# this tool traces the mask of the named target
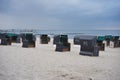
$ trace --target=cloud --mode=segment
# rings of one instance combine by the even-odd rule
[[[37,13],[42,12],[55,13],[53,12],[58,13],[65,13],[73,11],[76,11],[84,15],[87,14],[89,15],[99,13],[103,13],[110,9],[115,7],[119,7],[120,5],[120,3],[119,3],[115,1],[117,1],[118,0],[114,0],[108,1],[109,0],[104,1],[92,0],[58,0],[60,1],[56,0],[11,0],[11,8],[10,10],[14,12],[22,13],[22,12],[19,11],[24,11],[23,13],[27,13],[32,12],[32,13],[37,12]],[[113,4],[115,3],[116,2],[116,3],[117,4]]]
[[[49,29],[47,28],[54,29],[73,29],[73,27],[77,29],[88,29],[89,27],[93,29],[96,28],[98,28],[104,26],[103,29],[106,25],[106,28],[110,26],[116,26],[120,27],[120,23],[119,25],[120,19],[120,1],[118,0],[0,0],[0,28],[4,26],[7,28],[36,28]]]

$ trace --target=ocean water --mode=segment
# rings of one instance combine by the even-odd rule
[[[83,34],[85,34],[89,35],[87,34],[91,35],[102,36],[109,35],[116,36],[120,36],[120,30],[22,30],[16,29],[18,30],[14,29],[10,29],[12,30],[2,30],[2,32],[9,32],[20,33],[29,32],[33,32],[37,35],[43,34],[47,34],[51,36],[49,37],[53,37],[54,35],[61,34],[67,34],[69,38],[72,38],[76,35]]]
[[[38,34],[46,34],[53,35],[53,36],[57,34],[67,34],[69,38],[73,38],[75,35],[84,34],[89,35],[87,34],[91,35],[102,36],[107,35],[120,36],[120,30],[36,30],[35,33]]]

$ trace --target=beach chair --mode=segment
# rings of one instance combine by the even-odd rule
[[[49,41],[50,43],[50,36],[49,38],[47,34],[42,34],[40,37],[40,43],[43,44],[48,44]]]
[[[80,43],[79,36],[74,36],[74,42],[73,40],[74,45],[80,45]]]
[[[110,41],[110,47],[112,48],[119,47],[119,36],[112,36],[112,37]]]
[[[110,41],[112,37],[112,35],[105,35],[106,46],[110,46]]]
[[[22,36],[23,40],[22,38],[23,43],[22,47],[27,47],[25,48],[31,47],[35,47],[35,40],[36,40],[34,35],[31,33],[24,33],[26,34],[22,34]]]
[[[99,48],[96,43],[97,39],[97,36],[87,35],[78,35],[77,37],[79,41],[80,46],[81,44],[80,53],[78,54],[82,55],[95,56],[99,56]]]
[[[50,37],[48,35],[48,42],[50,42]]]
[[[6,33],[1,34],[1,38],[0,36],[1,40],[1,45],[11,45],[11,39],[7,37]]]
[[[54,37],[53,44],[56,44],[56,48],[55,51],[63,52],[64,51],[70,51],[70,46],[71,46],[69,42],[68,44],[68,36],[66,35],[57,35],[55,36]]]
[[[118,43],[118,47],[120,47],[120,37],[119,35]]]
[[[2,35],[4,34],[0,33],[0,39],[4,36]]]
[[[22,36],[18,35],[16,41],[16,43],[21,43],[21,37]]]
[[[2,38],[1,41],[1,45],[11,45],[11,43],[10,39],[6,38]]]
[[[10,39],[12,43],[20,43],[21,42],[20,39],[20,35],[13,33],[8,33],[6,34],[7,38],[9,38]]]
[[[104,51],[105,49],[105,43],[103,43],[103,42],[105,38],[104,36],[98,36],[97,39],[97,46],[98,46],[100,51]]]

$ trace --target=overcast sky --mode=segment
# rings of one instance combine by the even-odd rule
[[[63,29],[67,30],[72,29],[78,30],[78,29],[82,30],[82,29],[86,30],[91,29],[120,29],[120,0],[0,0],[0,29],[18,29],[38,29],[47,30],[49,29],[54,30],[59,29],[63,30]]]

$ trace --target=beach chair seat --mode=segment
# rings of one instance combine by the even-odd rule
[[[97,47],[98,46],[100,51],[105,51],[105,43],[97,43]]]
[[[80,54],[81,55],[94,56],[99,56],[99,47],[95,46],[93,47],[86,47],[88,48],[84,47],[81,47]]]
[[[22,47],[27,47],[25,48],[31,47],[35,47],[35,42],[33,41],[24,40],[23,43]]]
[[[17,39],[17,36],[14,36],[10,37],[12,43],[16,43]]]
[[[70,43],[58,43],[57,42],[55,51],[63,52],[64,51],[70,51]]]
[[[2,38],[1,41],[1,45],[11,45],[11,43],[10,39],[6,38]]]

